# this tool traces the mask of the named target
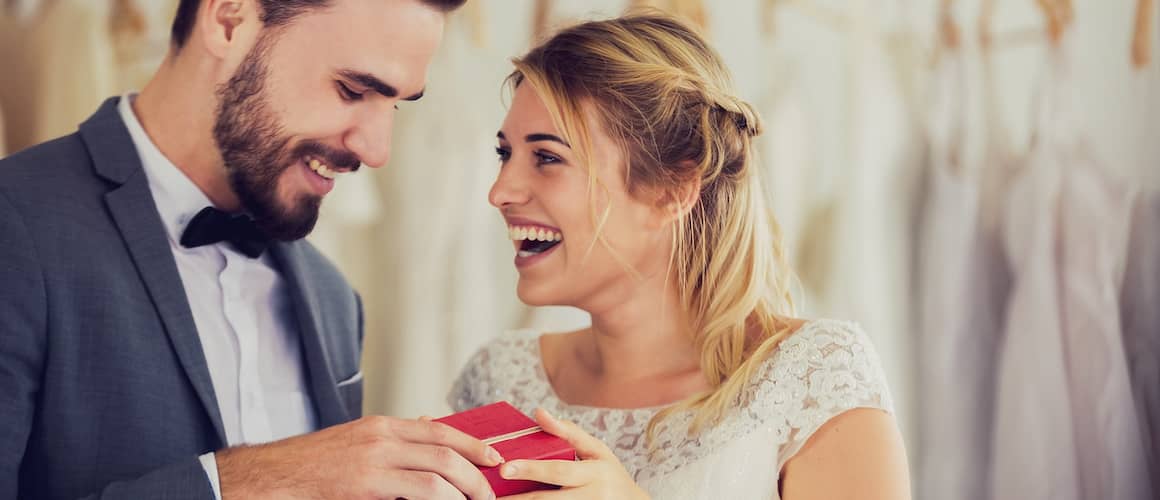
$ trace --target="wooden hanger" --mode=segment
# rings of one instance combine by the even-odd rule
[[[953,12],[953,7],[956,0],[941,0],[939,7],[938,19],[937,23],[938,31],[937,41],[932,56],[932,64],[937,63],[938,59],[944,51],[953,51],[959,49],[961,42],[961,33],[959,28],[954,19]]]
[[[1152,31],[1151,26],[1154,9],[1154,0],[1138,0],[1135,19],[1133,40],[1131,50],[1131,60],[1134,67],[1138,69],[1144,67],[1150,62],[1151,56]]]
[[[545,39],[551,23],[552,8],[551,0],[536,0],[534,7],[532,19],[533,26],[531,31],[532,35],[532,45],[538,44]]]
[[[1052,45],[1058,45],[1064,33],[1071,25],[1074,21],[1074,8],[1071,0],[1035,0],[1043,14],[1045,19],[1045,28],[1048,39]]]
[[[470,30],[472,44],[477,48],[484,48],[490,46],[490,34],[488,30],[487,19],[485,11],[479,0],[472,2],[467,2],[464,6],[464,16],[469,24],[468,27]]]
[[[636,8],[649,7],[656,8],[682,18],[689,20],[705,33],[707,33],[708,27],[708,18],[707,11],[704,4],[704,0],[631,0],[629,4],[630,8]]]
[[[110,31],[114,36],[139,37],[145,34],[147,27],[145,18],[138,5],[132,0],[114,0],[110,14]]]

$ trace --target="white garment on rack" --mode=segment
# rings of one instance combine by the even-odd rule
[[[1091,499],[1132,500],[1150,498],[1151,490],[1140,428],[1131,390],[1120,322],[1119,295],[1127,242],[1132,192],[1111,178],[1108,171],[1093,160],[1069,106],[1079,101],[1070,96],[1069,49],[1072,39],[1069,34],[1054,51],[1040,97],[1036,136],[1030,161],[1011,189],[1005,230],[1006,246],[1014,273],[1014,284],[1000,356],[991,482],[993,500],[1036,499],[1071,500]]]
[[[345,175],[335,183],[333,192],[326,198],[321,207],[319,220],[309,237],[310,241],[335,262],[342,262],[344,274],[353,279],[356,289],[362,289],[370,283],[359,283],[360,278],[367,278],[366,258],[360,251],[365,245],[353,244],[359,237],[375,230],[374,224],[379,220],[383,211],[383,206],[376,182],[377,173],[365,167],[353,175]]]
[[[138,0],[133,3],[142,22],[142,33],[113,33],[111,19],[115,13],[111,1],[73,0],[54,0],[37,6],[36,15],[25,22],[7,18],[0,18],[0,59],[5,61],[5,74],[0,76],[0,93],[8,107],[9,149],[22,149],[72,132],[107,98],[144,86],[168,49],[168,35],[176,0]]]
[[[778,68],[772,71],[777,76],[768,78],[778,83],[768,85],[769,91],[757,104],[766,128],[756,143],[761,160],[758,164],[768,201],[782,232],[782,242],[790,263],[797,259],[796,253],[800,246],[810,202],[817,196],[818,174],[812,156],[814,145],[811,141],[809,117],[802,103],[800,80],[791,65],[781,60],[768,61],[768,66]]]
[[[832,203],[820,211],[808,231],[828,233],[813,240],[817,246],[800,253],[800,257],[822,258],[813,268],[823,270],[822,277],[803,281],[815,284],[811,314],[851,318],[865,325],[881,355],[890,385],[894,391],[897,417],[908,446],[913,446],[914,395],[914,355],[910,300],[914,226],[912,222],[918,191],[918,164],[913,162],[919,131],[910,114],[886,50],[883,30],[875,22],[867,1],[851,2],[851,31],[845,34],[849,73],[845,80],[848,111],[844,116],[847,138],[845,159]],[[814,252],[823,253],[817,257],[805,255]]]
[[[36,87],[28,96],[34,100],[36,113],[32,138],[34,144],[76,131],[78,125],[106,98],[122,93],[116,87],[116,57],[109,29],[111,2],[86,0],[57,0],[48,5],[37,25],[29,44],[35,52],[36,73],[33,77]]]
[[[982,177],[1004,174],[1003,153],[993,145],[982,168],[967,168],[963,152],[965,115],[964,56],[960,49],[944,53],[936,73],[935,101],[930,122],[931,151],[918,256],[918,289],[919,327],[917,331],[920,431],[916,463],[918,490],[916,498],[947,500],[981,500],[986,498],[994,388],[994,358],[1002,323],[1002,310],[1006,295],[1006,273],[999,248],[992,191],[1000,189],[1000,185],[985,185]]]
[[[1127,262],[1121,294],[1121,319],[1133,393],[1136,401],[1138,417],[1148,458],[1148,471],[1160,471],[1160,306],[1160,243],[1160,192],[1148,191],[1137,197],[1133,212]],[[1160,499],[1160,476],[1154,473],[1152,477],[1153,495]]]
[[[966,97],[962,52],[954,51],[937,74],[936,102],[931,122],[932,162],[928,170],[918,265],[919,269],[918,299],[920,327],[917,332],[921,419],[916,498],[983,500],[987,498],[995,381],[995,357],[1003,326],[1005,308],[1010,288],[1010,277],[1001,247],[1001,210],[1012,167],[1009,134],[1000,117],[991,56],[984,54],[982,96],[987,140],[983,159],[976,164],[965,158],[963,132]]]

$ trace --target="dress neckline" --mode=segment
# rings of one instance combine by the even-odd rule
[[[592,411],[605,412],[622,412],[635,415],[650,414],[656,414],[662,410],[680,402],[681,400],[661,405],[631,408],[619,408],[583,405],[568,403],[561,398],[547,375],[543,362],[543,355],[541,347],[541,338],[548,334],[540,330],[528,330],[531,334],[529,340],[529,350],[533,364],[532,369],[534,373],[535,382],[544,385],[544,393],[549,397],[556,408],[570,413],[575,412],[588,412]],[[811,319],[802,323],[790,336],[801,334],[814,327],[820,320]]]

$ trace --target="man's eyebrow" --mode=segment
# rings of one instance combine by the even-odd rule
[[[362,86],[366,87],[386,97],[394,98],[398,96],[399,92],[395,87],[368,73],[351,70],[340,70],[339,75],[355,82]],[[403,100],[414,101],[418,100],[423,97],[424,91],[421,91],[413,95],[403,98]]]

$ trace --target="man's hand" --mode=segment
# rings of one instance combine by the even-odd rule
[[[494,466],[502,462],[498,452],[476,439],[441,423],[370,415],[356,421],[265,445],[237,447],[216,452],[216,457],[223,500],[274,498],[293,499],[455,499],[487,500],[494,498],[494,493],[475,465]]]

